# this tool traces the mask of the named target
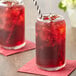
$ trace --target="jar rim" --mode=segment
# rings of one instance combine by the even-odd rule
[[[44,14],[43,15],[42,17],[38,17],[37,20],[41,22],[45,22],[49,23],[50,22],[54,22],[64,20],[63,16],[62,15],[52,14],[46,14],[48,13]],[[55,15],[60,16],[55,19],[53,20],[49,17],[55,16],[57,16]],[[47,17],[50,19],[46,20],[43,19],[45,15]]]
[[[24,5],[24,3],[23,2],[13,1],[9,0],[11,1],[8,0],[4,1],[6,0],[1,0],[0,2],[0,6],[9,7],[11,7],[15,5],[17,6],[20,5]],[[9,4],[3,3],[5,2],[12,2],[11,6],[7,5]]]

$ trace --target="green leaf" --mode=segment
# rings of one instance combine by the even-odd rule
[[[62,4],[64,3],[60,2],[58,6],[60,9],[64,10],[64,13],[67,9],[67,7]]]

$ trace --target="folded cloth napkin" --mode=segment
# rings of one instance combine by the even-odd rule
[[[33,59],[27,63],[17,71],[20,72],[29,73],[42,75],[49,76],[68,76],[74,69],[75,71],[76,65],[76,60],[66,60],[66,66],[62,69],[58,71],[52,71],[54,72],[49,71],[45,71],[38,68],[36,64],[36,59],[35,58]]]
[[[24,51],[28,51],[34,49],[35,49],[36,46],[34,45],[36,44],[30,41],[26,40],[26,44],[23,48],[16,50],[9,50],[1,48],[0,49],[0,54],[5,55],[3,56],[13,55],[11,54],[19,53]]]

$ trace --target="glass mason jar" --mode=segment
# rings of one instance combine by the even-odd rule
[[[43,15],[42,19],[40,16],[37,20],[36,25],[36,63],[38,67],[45,70],[52,71],[58,70],[64,67],[65,65],[65,41],[66,37],[65,39],[66,35],[65,37],[66,31],[66,25],[63,17],[62,16],[53,14],[50,15],[46,14],[48,15]]]
[[[17,49],[22,48],[25,44],[25,14],[24,10],[25,12],[24,4],[22,0],[0,0],[0,43],[1,47],[5,48],[6,49]]]

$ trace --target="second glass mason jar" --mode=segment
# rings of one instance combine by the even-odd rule
[[[0,0],[0,43],[1,47],[8,49],[18,49],[24,46],[25,44],[25,14],[24,10],[25,12],[24,4],[22,0]]]
[[[66,25],[63,17],[62,16],[53,14],[50,15],[46,14],[48,15],[43,15],[43,17],[39,17],[37,20],[36,25],[36,63],[39,68],[50,71],[58,70],[64,67],[65,65],[65,41],[66,37],[65,39],[66,29]]]

